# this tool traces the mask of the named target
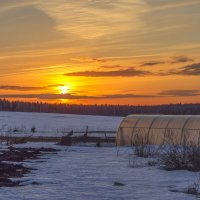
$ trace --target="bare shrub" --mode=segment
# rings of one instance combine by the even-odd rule
[[[186,155],[188,160],[189,166],[188,164],[188,169],[192,171],[200,171],[200,146],[198,145],[194,145],[189,148],[188,149],[187,155]]]
[[[146,130],[138,129],[139,130],[134,130],[135,132],[132,138],[132,142],[133,156],[144,157],[142,158],[157,157],[159,162],[161,166],[162,165],[164,169],[169,170],[183,170],[196,171],[200,171],[200,140],[196,141],[190,139],[190,134],[186,132],[181,133],[178,135],[173,132],[173,130],[168,129],[165,133],[162,144],[160,145],[156,145],[152,143],[149,137],[148,131],[144,132]],[[134,166],[136,161],[133,157],[131,162]],[[130,157],[129,159],[129,166],[130,164]],[[156,162],[155,164],[157,164],[157,160]],[[200,139],[200,132],[199,137]]]
[[[148,140],[146,136],[147,135],[142,135],[137,133],[134,138],[133,143],[134,151],[135,155],[139,156],[140,157],[146,157],[150,156],[148,154],[149,149],[148,146]]]
[[[166,151],[161,154],[160,159],[161,164],[163,164],[165,169],[168,170],[180,170],[187,169],[188,163],[187,159],[185,155],[187,154],[182,152],[184,151],[183,150],[181,146],[175,145],[170,145],[166,150]]]
[[[139,132],[135,134],[133,139],[132,142],[132,147],[134,151],[134,154],[138,156],[139,157],[145,157],[143,158],[151,157],[157,155],[157,150],[158,150],[156,146],[157,145],[152,144],[149,139],[149,135],[148,133],[144,133],[144,134]]]
[[[170,170],[185,170],[196,171],[200,171],[200,147],[199,143],[194,144],[196,143],[190,141],[188,135],[189,134],[184,134],[182,138],[181,144],[176,144],[172,141],[175,141],[173,140],[165,147],[163,152],[161,154],[160,158],[161,162],[164,166],[165,169]]]

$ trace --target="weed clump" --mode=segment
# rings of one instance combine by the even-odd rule
[[[161,145],[156,145],[154,144],[150,141],[148,133],[146,134],[138,132],[138,133],[134,135],[132,146],[133,151],[133,155],[136,156],[145,158],[154,157],[158,158],[159,165],[160,165],[166,170],[187,170],[191,171],[198,172],[200,171],[200,142],[195,142],[197,143],[192,142],[189,137],[189,134],[184,133],[181,138],[178,144],[177,135],[174,135],[173,132],[169,131],[164,136],[163,141]],[[200,134],[199,137],[200,139]]]

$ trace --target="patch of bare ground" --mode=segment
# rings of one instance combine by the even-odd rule
[[[22,164],[6,163],[6,161],[13,162],[22,162],[26,160],[34,160],[38,159],[45,153],[56,153],[57,150],[52,148],[43,148],[45,147],[39,148],[33,148],[27,147],[29,148],[22,148],[10,147],[1,152],[0,157],[0,187],[7,187],[22,186],[21,181],[15,181],[11,178],[19,178],[24,176],[25,174],[30,173],[30,172],[35,169],[27,167]]]

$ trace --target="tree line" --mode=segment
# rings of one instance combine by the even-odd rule
[[[177,115],[196,115],[200,114],[200,104],[176,104],[154,105],[149,105],[145,106],[137,105],[139,106],[127,105],[106,105],[108,104],[100,105],[96,105],[70,104],[56,103],[52,104],[40,102],[31,102],[15,101],[11,101],[4,99],[0,99],[0,111],[26,112],[52,113],[78,114],[87,115],[93,115],[116,116],[126,116],[130,114],[154,114]]]

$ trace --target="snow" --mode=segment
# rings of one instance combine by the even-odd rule
[[[126,199],[132,199],[143,200],[147,199],[158,200],[169,200],[173,199],[180,200],[191,200],[196,198],[194,196],[182,193],[176,193],[168,191],[171,188],[185,188],[196,179],[196,173],[185,171],[180,171],[168,172],[155,167],[151,167],[147,166],[138,168],[130,168],[128,164],[128,153],[130,149],[126,148],[120,148],[117,154],[118,148],[106,147],[101,148],[91,147],[81,147],[77,146],[69,147],[62,147],[52,144],[48,144],[48,147],[52,147],[60,149],[58,155],[54,154],[50,155],[44,155],[43,158],[48,157],[48,159],[43,162],[39,160],[28,162],[28,160],[25,164],[34,168],[39,169],[23,178],[25,186],[14,188],[0,188],[0,198],[6,200],[12,200],[16,199],[21,200],[35,200],[39,199],[46,200],[69,200],[73,199],[80,200],[108,200],[113,199],[117,200]],[[31,144],[20,145],[22,146],[26,145],[36,147],[47,145],[42,143],[35,143]],[[114,186],[114,182],[119,182],[125,184],[124,186]],[[40,184],[38,185],[30,185],[34,180]]]
[[[64,132],[68,132],[72,130],[78,132],[85,131],[87,126],[89,127],[89,131],[116,131],[123,117],[116,117],[98,116],[80,115],[60,114],[38,113],[33,113],[11,112],[0,112],[0,133],[4,134],[8,133],[12,133],[15,129],[24,134],[29,134],[32,127],[36,127],[36,132],[33,136],[39,136],[43,135],[48,136],[56,136],[63,135]]]
[[[130,155],[133,149],[126,147],[104,147],[98,148],[93,145],[83,146],[70,146],[72,147],[59,146],[52,143],[33,143],[19,144],[14,146],[21,147],[27,146],[34,147],[51,147],[61,150],[56,154],[44,154],[40,160],[32,160],[24,162],[24,165],[37,169],[28,174],[22,178],[24,186],[20,187],[6,188],[7,187],[0,188],[0,199],[7,200],[69,200],[108,200],[112,199],[117,200],[128,199],[145,200],[169,200],[173,199],[180,200],[192,200],[197,197],[179,192],[171,192],[170,189],[182,190],[190,185],[196,180],[198,173],[186,171],[166,171],[156,166],[149,166],[146,164],[148,160],[135,157],[133,162],[138,163],[137,167],[130,167],[129,164]],[[87,124],[91,129],[102,130],[116,130],[121,120],[120,117],[83,116],[77,115],[42,114],[34,113],[18,113],[0,112],[0,121],[1,125],[6,124],[11,127],[16,127],[25,126],[30,128],[33,124],[38,129],[42,131],[46,130],[55,131],[59,128],[64,128],[82,130]],[[114,182],[119,182],[124,184],[124,186],[114,186]],[[32,185],[31,182],[38,182],[40,185]]]

